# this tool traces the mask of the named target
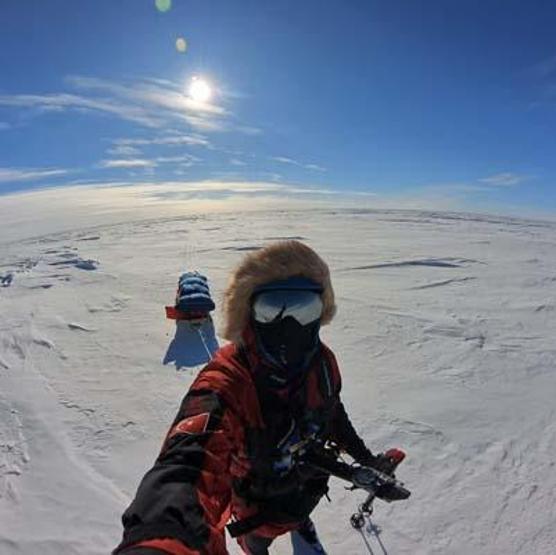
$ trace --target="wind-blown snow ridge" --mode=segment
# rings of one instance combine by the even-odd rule
[[[447,258],[430,258],[411,260],[404,260],[396,262],[389,262],[372,264],[346,268],[340,271],[350,271],[389,268],[396,268],[416,266],[448,268],[459,268],[466,264],[477,263],[477,260],[461,259],[449,257]]]
[[[414,290],[419,290],[432,288],[439,287],[456,283],[464,283],[476,279],[475,277],[471,276],[450,279],[428,283],[424,285],[418,286],[411,288]]]

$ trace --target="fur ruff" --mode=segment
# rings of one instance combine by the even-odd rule
[[[250,320],[250,303],[253,292],[257,287],[274,281],[286,279],[295,276],[302,276],[310,279],[322,285],[323,312],[321,319],[321,326],[330,323],[336,311],[333,288],[331,282],[329,268],[322,258],[312,249],[299,241],[288,240],[275,242],[246,256],[232,274],[227,288],[224,294],[223,308],[224,312],[222,336],[234,343],[239,345],[242,341],[242,335]]]

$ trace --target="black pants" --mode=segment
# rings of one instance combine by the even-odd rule
[[[299,527],[298,529],[291,532],[291,537],[294,555],[313,553],[319,553],[325,555],[324,549],[320,543],[313,523],[311,519],[307,518]],[[243,549],[250,555],[269,555],[268,549],[275,538],[267,538],[259,536],[254,532],[243,537],[241,544]]]
[[[320,476],[309,480],[305,483],[304,490],[298,490],[293,495],[289,494],[273,498],[272,504],[273,510],[282,515],[286,514],[290,518],[285,522],[301,522],[298,532],[310,543],[317,540],[313,524],[309,516],[315,508],[322,497],[328,490],[328,476]],[[244,550],[250,555],[269,555],[268,549],[274,539],[259,536],[255,533],[249,533],[244,535],[240,543]],[[297,514],[292,514],[292,508],[295,508]],[[310,537],[314,534],[314,540]]]

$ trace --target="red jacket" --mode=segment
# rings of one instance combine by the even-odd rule
[[[114,553],[133,553],[131,546],[151,547],[170,555],[226,555],[224,528],[231,516],[240,520],[265,511],[265,522],[256,528],[257,535],[274,537],[296,528],[310,513],[326,490],[326,479],[300,475],[288,467],[288,457],[283,457],[276,445],[295,437],[298,441],[312,434],[325,439],[332,439],[357,459],[369,453],[351,426],[339,397],[341,382],[339,370],[333,353],[323,344],[302,379],[282,390],[269,391],[264,382],[267,367],[256,357],[254,349],[239,348],[230,343],[218,351],[211,362],[200,372],[183,401],[153,468],[143,478],[134,500],[123,516],[124,532],[123,541]]]

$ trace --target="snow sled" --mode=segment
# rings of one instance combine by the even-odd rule
[[[210,312],[215,309],[215,304],[210,295],[210,291],[207,278],[198,272],[186,272],[181,275],[178,281],[178,285],[175,302],[175,306],[165,306],[166,318],[180,321],[184,320],[193,323],[198,323],[210,318]]]
[[[176,321],[176,333],[163,359],[163,364],[174,363],[177,369],[194,367],[209,361],[219,347],[210,313],[215,309],[215,304],[211,297],[207,278],[198,272],[194,271],[184,273],[180,276],[174,306],[165,306],[166,318]]]

